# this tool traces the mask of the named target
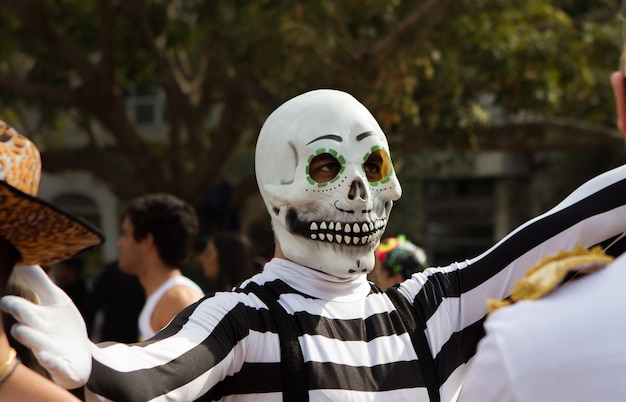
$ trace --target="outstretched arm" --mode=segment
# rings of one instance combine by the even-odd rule
[[[578,245],[589,247],[604,243],[626,231],[626,164],[602,174],[586,182],[551,210],[524,224],[500,241],[493,247],[476,258],[441,268],[430,268],[401,284],[399,289],[416,307],[425,325],[432,353],[444,379],[442,395],[447,395],[456,391],[462,379],[465,363],[474,355],[478,342],[484,334],[482,322],[486,314],[486,299],[502,299],[508,296],[515,284],[526,272],[528,268],[540,262],[543,257],[553,255],[562,250],[568,250]]]
[[[546,316],[544,310],[540,309],[539,314],[544,313],[543,318],[532,314],[537,305],[524,305],[524,310],[506,310],[486,321],[487,335],[481,342],[477,353],[470,367],[463,391],[459,400],[501,401],[514,399],[512,394],[517,392],[514,387],[519,385],[518,390],[523,388],[530,389],[538,385],[527,381],[523,384],[516,384],[519,374],[512,375],[510,368],[516,364],[507,366],[507,357],[520,350],[520,344],[515,345],[516,326],[525,330],[529,328],[523,320],[528,318],[548,320],[562,319],[563,315]],[[623,207],[616,207],[617,213],[606,212],[604,219],[596,220],[595,216],[591,216],[579,224],[578,236],[582,239],[581,244],[588,246],[595,241],[599,243],[598,236],[616,235],[626,230],[626,214]],[[622,133],[626,133],[626,80],[622,71],[617,71],[611,74],[610,80],[616,102],[617,126]],[[607,189],[613,189],[613,198],[617,201],[623,201],[626,191],[619,185],[623,180],[612,180],[624,172],[623,166],[593,180],[591,190],[598,191],[606,177]],[[599,310],[584,300],[578,300],[586,294],[577,292],[574,297],[578,302],[587,306],[587,311],[594,311],[596,317]],[[586,328],[593,328],[597,333],[597,328],[588,324],[588,319],[578,314],[575,321],[586,323]],[[597,296],[590,291],[591,287],[576,289],[590,292],[590,299],[602,305]],[[615,295],[613,291],[604,288],[609,282],[604,281],[602,294]],[[544,342],[544,346],[550,344],[551,340],[530,337],[534,340]],[[586,187],[582,187],[568,198],[577,197]],[[565,332],[572,331],[572,327],[560,325],[556,328],[566,328]],[[610,296],[612,305],[619,305],[614,296]],[[551,389],[539,387],[547,396]],[[623,264],[624,259],[620,259],[612,264]],[[483,380],[489,378],[489,384],[486,388]],[[592,384],[586,377],[583,384]],[[561,373],[562,378],[572,378],[565,374]],[[549,305],[556,305],[553,298]],[[568,297],[561,294],[566,303]],[[594,392],[598,400],[603,398]],[[584,333],[584,331],[573,331],[573,333]],[[616,397],[614,389],[611,396]],[[538,371],[540,376],[546,373]],[[563,203],[569,203],[567,198]],[[537,350],[535,344],[533,351]],[[557,334],[554,339],[559,339]]]

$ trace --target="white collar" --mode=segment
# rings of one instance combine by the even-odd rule
[[[371,287],[365,274],[350,278],[340,278],[300,265],[288,260],[277,258],[273,258],[271,261],[265,264],[262,276],[268,276],[262,279],[266,281],[270,281],[275,278],[281,279],[291,287],[305,294],[324,300],[343,302],[351,302],[365,298],[369,294]]]

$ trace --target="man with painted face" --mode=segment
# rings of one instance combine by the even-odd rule
[[[3,297],[2,308],[20,321],[13,329],[14,336],[32,349],[58,382],[74,386],[87,382],[87,393],[118,401],[157,401],[230,400],[281,401],[295,385],[281,375],[281,368],[294,362],[280,357],[285,353],[284,333],[276,329],[291,322],[296,355],[300,353],[305,365],[293,367],[304,388],[302,400],[364,400],[428,401],[427,378],[434,378],[442,400],[452,400],[462,383],[466,365],[481,338],[486,298],[504,299],[528,268],[545,256],[579,245],[589,247],[611,239],[626,231],[626,165],[608,172],[584,184],[553,209],[523,225],[480,256],[442,268],[429,268],[396,286],[397,291],[409,303],[427,339],[427,351],[434,360],[434,371],[426,373],[417,357],[406,315],[401,316],[388,295],[367,281],[366,275],[374,266],[374,253],[384,231],[393,203],[402,194],[384,134],[372,115],[354,97],[336,90],[314,90],[289,100],[269,116],[259,135],[256,152],[257,180],[272,222],[276,240],[275,256],[260,272],[231,292],[219,292],[183,310],[169,325],[146,342],[131,345],[119,344],[91,345],[92,357],[75,353],[76,345],[67,345],[59,330],[48,330],[64,320],[79,318],[69,300],[58,298],[53,306],[35,305],[16,297]],[[49,293],[54,286],[36,266],[22,269],[35,291]],[[259,289],[269,290],[275,300],[257,297]],[[276,300],[285,314],[276,314]]]
[[[271,217],[277,244],[277,255],[315,270],[343,279],[361,278],[363,274],[372,270],[375,263],[375,252],[383,233],[394,201],[401,196],[401,188],[392,166],[386,139],[378,124],[366,108],[349,95],[338,91],[321,90],[307,93],[284,104],[265,122],[260,134],[256,150],[256,171],[259,188]],[[280,162],[269,156],[273,154],[282,156]]]

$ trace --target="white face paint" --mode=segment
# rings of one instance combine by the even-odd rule
[[[393,168],[386,138],[375,119],[364,106],[349,94],[334,90],[315,90],[296,97],[283,104],[269,116],[260,132],[256,147],[256,174],[259,188],[271,217],[274,232],[286,257],[299,264],[342,278],[365,274],[373,269],[375,258],[374,253],[384,232],[393,203],[401,194],[401,188]]]

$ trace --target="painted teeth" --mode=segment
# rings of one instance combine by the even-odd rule
[[[368,243],[377,238],[380,234],[381,229],[385,227],[386,223],[386,219],[380,219],[373,222],[353,223],[329,222],[325,221],[311,222],[309,226],[310,235],[310,239],[325,241],[333,243],[351,245],[363,245]]]

